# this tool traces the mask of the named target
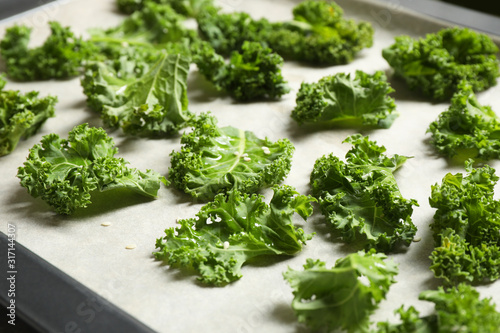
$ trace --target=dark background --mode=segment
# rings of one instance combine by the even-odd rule
[[[441,0],[444,2],[452,4],[471,9],[486,13],[493,15],[499,16],[500,20],[500,6],[496,5],[499,4],[489,0],[478,0],[474,1],[468,0]]]

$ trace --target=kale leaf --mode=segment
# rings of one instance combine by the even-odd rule
[[[169,171],[169,178],[175,187],[189,194],[193,197],[205,201],[213,199],[216,194],[236,189],[244,193],[251,193],[263,187],[274,185],[282,181],[290,170],[294,147],[288,139],[283,139],[273,142],[267,139],[259,139],[252,132],[246,131],[229,126],[220,128],[216,125],[218,120],[209,114],[202,113],[194,122],[193,131],[182,136],[181,141],[183,145],[180,151],[173,151],[171,155],[171,167]]]
[[[421,91],[424,95],[436,100],[449,100],[454,93],[458,91],[460,82],[464,80],[468,82],[474,91],[482,91],[496,84],[496,79],[499,75],[499,67],[496,54],[499,50],[489,36],[475,32],[466,28],[453,27],[440,30],[436,33],[428,34],[425,38],[415,39],[408,36],[397,36],[394,44],[383,50],[382,54],[397,75],[403,78],[411,89]]]
[[[456,92],[452,98],[450,107],[445,111],[440,114],[437,120],[431,123],[427,132],[431,132],[431,143],[436,149],[441,154],[459,161],[464,161],[469,158],[485,160],[496,158],[500,158],[500,119],[489,106],[484,106],[479,103],[474,93],[471,85],[464,81],[459,86],[460,90]]]
[[[115,128],[120,127],[125,133],[143,136],[163,136],[175,133],[181,128],[186,127],[193,115],[188,111],[187,80],[191,58],[180,54],[168,54],[163,52],[146,61],[134,59],[123,55],[118,59],[92,63],[87,66],[82,82],[89,106],[101,113],[103,120],[107,126]]]
[[[45,80],[52,79],[63,79],[78,75],[83,61],[94,57],[96,49],[92,43],[85,41],[78,37],[75,37],[68,27],[63,27],[57,22],[49,22],[51,31],[51,35],[47,39],[42,46],[30,49],[28,47],[29,42],[32,29],[25,26],[14,26],[7,29],[4,38],[0,43],[0,54],[5,59],[7,75],[14,80],[23,81]]]
[[[151,2],[146,2],[144,6],[141,10],[134,13],[117,26],[105,30],[96,28],[89,30],[91,36],[90,41],[98,47],[101,53],[110,59],[115,59],[127,52],[133,54],[138,50],[143,54],[148,50],[153,53],[161,50],[165,50],[169,53],[182,53],[189,54],[190,43],[198,38],[195,31],[185,28],[183,22],[185,18],[177,13],[168,5]]]
[[[373,28],[369,22],[356,22],[351,19],[344,18],[342,8],[332,1],[305,0],[298,4],[293,10],[293,21],[275,23],[268,32],[267,43],[273,50],[287,59],[322,65],[334,65],[345,64],[353,61],[355,56],[363,49],[373,45]]]
[[[265,18],[257,20],[253,19],[248,13],[242,12],[221,13],[219,8],[213,7],[209,7],[197,17],[198,28],[198,32],[202,39],[207,40],[215,50],[215,52],[223,56],[228,56],[234,51],[240,50],[245,42],[262,42],[263,46],[267,46],[265,42],[267,33],[272,27],[271,23]]]
[[[371,75],[358,70],[353,78],[350,74],[340,73],[325,77],[314,83],[302,83],[296,98],[296,107],[292,110],[291,117],[300,124],[309,123],[356,127],[368,127],[389,128],[398,114],[394,111],[396,107],[394,99],[388,96],[393,90],[389,84],[385,75],[382,71],[378,71]]]
[[[124,13],[129,14],[133,13],[142,9],[150,2],[169,5],[179,14],[188,17],[195,17],[207,7],[213,5],[213,0],[117,0],[117,5],[119,10]]]
[[[500,325],[500,314],[496,309],[496,305],[491,302],[491,298],[486,298],[480,299],[479,293],[471,286],[465,284],[461,284],[456,287],[445,289],[441,287],[437,290],[430,290],[421,292],[419,296],[420,300],[428,301],[435,304],[435,312],[421,318],[419,313],[414,307],[410,307],[406,310],[402,307],[395,312],[400,315],[402,323],[397,324],[391,324],[387,322],[381,322],[377,324],[378,328],[377,333],[381,333],[450,332],[476,333],[493,332],[497,332]]]
[[[38,98],[39,92],[33,91],[23,94],[18,91],[8,90],[4,90],[5,82],[0,75],[0,157],[10,153],[15,149],[21,138],[27,138],[35,134],[48,118],[55,116],[54,107],[58,99],[53,96],[49,96],[42,98]]]
[[[271,49],[263,47],[258,42],[245,42],[241,48],[241,52],[235,51],[232,53],[228,63],[226,63],[223,57],[215,52],[213,48],[207,43],[201,43],[199,50],[194,57],[194,61],[197,65],[201,73],[215,86],[217,90],[222,90],[227,92],[235,99],[239,101],[247,101],[265,98],[275,99],[291,91],[281,73],[281,67],[283,64],[283,60],[278,54],[273,53]]]
[[[302,229],[294,226],[292,216],[297,212],[305,221],[312,213],[313,209],[311,203],[315,199],[309,196],[301,195],[291,187],[285,185],[280,187],[273,187],[274,195],[269,204],[264,203],[262,195],[255,194],[251,195],[243,194],[235,190],[228,193],[228,195],[220,194],[215,197],[213,201],[202,207],[196,218],[186,219],[178,221],[179,227],[166,229],[164,237],[157,239],[156,246],[159,250],[154,253],[156,259],[161,260],[174,267],[189,267],[195,269],[200,276],[199,280],[204,283],[219,286],[235,281],[242,277],[241,266],[252,258],[264,255],[292,255],[302,250],[303,244],[313,236],[304,233]]]
[[[318,199],[322,211],[327,220],[336,230],[340,231],[343,240],[350,243],[356,241],[360,244],[365,244],[366,248],[372,248],[382,251],[392,251],[399,242],[409,247],[417,230],[411,218],[414,206],[419,204],[413,199],[406,199],[402,197],[393,173],[409,158],[405,156],[395,155],[390,158],[384,155],[386,148],[367,138],[357,134],[347,138],[344,142],[352,143],[353,147],[346,155],[346,162],[342,162],[339,158],[331,154],[320,158],[316,161],[310,177],[312,195]]]
[[[449,173],[443,178],[442,183],[433,185],[430,199],[430,206],[437,209],[434,215],[434,221],[430,226],[434,236],[436,247],[432,253],[431,258],[432,262],[431,269],[437,277],[442,279],[446,285],[454,285],[462,282],[479,283],[496,280],[500,277],[500,201],[494,199],[494,187],[498,180],[494,169],[486,165],[480,168],[473,168],[472,161],[466,161],[467,176],[461,173],[453,174]]]
[[[373,27],[367,22],[357,22],[343,17],[343,11],[335,2],[325,1],[308,0],[300,3],[293,10],[293,21],[272,23],[265,19],[255,20],[245,12],[221,13],[215,8],[208,9],[197,17],[198,27],[201,37],[209,42],[219,54],[226,56],[235,50],[240,50],[246,41],[258,42],[276,52],[286,59],[302,61],[314,64],[325,65],[345,64],[353,60],[356,54],[361,50],[372,45],[373,41]]]
[[[391,260],[387,260],[387,255],[380,253],[375,253],[373,250],[367,253],[363,251],[351,254],[338,260],[333,267],[329,269],[325,267],[325,263],[319,260],[307,259],[303,272],[289,268],[283,275],[293,289],[294,298],[292,302],[292,307],[295,312],[299,322],[304,323],[314,331],[330,331],[341,329],[351,332],[367,332],[370,324],[369,319],[370,314],[377,308],[379,303],[384,299],[390,287],[395,281],[394,277],[398,274],[398,265]]]
[[[17,177],[21,180],[21,186],[25,187],[33,197],[40,197],[55,209],[56,213],[70,215],[79,207],[87,207],[91,202],[91,192],[96,191],[106,191],[122,188],[131,190],[146,197],[155,198],[162,182],[167,185],[166,179],[154,171],[148,170],[144,172],[127,166],[128,162],[121,158],[114,157],[117,151],[113,141],[102,128],[92,128],[84,123],[73,128],[69,133],[68,139],[62,139],[55,133],[44,136],[39,144],[30,149],[29,155],[23,166],[18,169]]]

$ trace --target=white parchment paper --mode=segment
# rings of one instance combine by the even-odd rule
[[[59,216],[41,200],[32,198],[15,177],[18,168],[25,160],[29,150],[42,136],[53,132],[65,137],[74,126],[86,122],[93,126],[102,126],[99,116],[87,107],[78,77],[68,80],[25,83],[8,82],[6,89],[37,90],[44,96],[49,94],[59,96],[55,118],[49,119],[38,134],[20,143],[13,153],[0,159],[0,231],[7,232],[7,223],[17,225],[17,241],[157,331],[162,332],[294,332],[307,331],[296,320],[291,307],[292,291],[281,276],[288,266],[300,270],[308,257],[322,259],[329,265],[356,249],[330,240],[319,210],[305,223],[297,216],[296,221],[308,232],[318,233],[299,255],[256,266],[244,266],[241,280],[222,288],[200,286],[193,275],[164,265],[154,260],[152,254],[156,238],[162,237],[164,228],[175,226],[176,219],[193,217],[201,206],[173,188],[161,187],[158,200],[145,200],[134,195],[96,195],[93,204],[69,217]],[[377,70],[386,71],[395,90],[394,96],[400,116],[389,129],[363,132],[387,147],[388,153],[414,156],[397,173],[397,179],[403,196],[417,199],[420,205],[412,215],[422,241],[411,244],[407,251],[390,255],[399,265],[400,273],[386,298],[372,317],[373,321],[394,319],[393,311],[402,305],[413,305],[424,314],[432,310],[432,305],[417,300],[421,290],[434,289],[439,285],[429,269],[429,255],[433,248],[433,241],[428,227],[434,212],[429,205],[430,186],[440,181],[447,172],[463,172],[463,166],[450,164],[433,152],[426,129],[449,104],[445,103],[433,104],[410,92],[402,82],[391,78],[392,71],[381,55],[381,50],[392,44],[395,36],[402,34],[417,36],[436,31],[445,24],[403,10],[395,1],[389,5],[373,1],[337,1],[344,9],[347,16],[372,22],[375,32],[373,47],[363,50],[352,64],[330,67],[309,67],[293,62],[284,63],[283,73],[293,90],[279,101],[238,104],[223,94],[215,91],[193,66],[188,82],[190,109],[195,112],[211,111],[218,117],[220,125],[232,125],[275,140],[287,136],[296,146],[291,172],[285,183],[294,186],[302,193],[309,192],[309,176],[315,160],[325,154],[333,153],[342,158],[350,147],[340,142],[357,131],[348,129],[314,130],[299,127],[289,116],[295,104],[295,95],[302,81],[311,82],[338,72],[354,72],[358,69],[371,73]],[[47,20],[56,20],[71,27],[76,34],[85,36],[88,28],[114,26],[125,18],[115,8],[114,0],[73,0],[56,2],[0,23],[0,37],[6,28],[16,23],[34,27],[32,46],[40,45],[48,34]],[[153,140],[127,137],[116,131],[110,133],[119,148],[118,156],[130,161],[131,166],[143,169],[149,168],[166,175],[170,164],[170,151],[180,149],[179,136],[167,139]],[[256,17],[266,17],[272,20],[291,19],[291,9],[298,1],[272,0],[218,0],[225,10],[247,11]],[[500,111],[500,85],[478,95],[479,101]],[[483,296],[491,297],[500,307],[500,282],[478,287]],[[490,166],[500,167],[499,161],[491,161]],[[130,243],[137,246],[132,250],[125,249]],[[106,222],[112,223],[107,228],[100,225]]]

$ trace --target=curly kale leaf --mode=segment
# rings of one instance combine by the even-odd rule
[[[394,99],[388,96],[393,91],[383,71],[378,71],[371,75],[358,70],[353,78],[350,74],[340,73],[325,77],[314,83],[302,83],[296,98],[296,107],[292,110],[291,117],[300,124],[308,123],[336,125],[340,126],[389,128],[398,114],[394,111],[396,107]]]
[[[322,211],[326,218],[336,230],[340,231],[343,240],[350,243],[355,241],[366,244],[366,248],[374,248],[381,251],[392,251],[399,242],[409,247],[417,230],[411,219],[414,206],[418,205],[415,200],[403,198],[400,192],[393,173],[409,158],[398,154],[390,158],[384,155],[385,148],[358,134],[349,137],[344,141],[353,144],[351,149],[346,155],[346,162],[342,162],[339,158],[332,155],[320,157],[315,163],[310,179],[312,190],[312,195],[318,199]]]
[[[369,319],[370,314],[377,308],[380,301],[384,299],[390,287],[395,281],[394,277],[398,274],[397,264],[387,259],[386,255],[372,251],[366,253],[361,251],[347,256],[338,260],[333,268],[327,269],[323,261],[308,259],[304,267],[304,271],[297,271],[290,268],[283,275],[293,289],[294,298],[292,302],[292,306],[300,323],[304,323],[314,331],[330,331],[341,329],[351,332],[367,332],[370,324]]]
[[[34,198],[40,197],[56,210],[60,214],[72,214],[78,207],[87,207],[91,202],[91,192],[96,191],[105,191],[122,188],[131,190],[141,195],[152,198],[156,198],[161,182],[167,184],[165,178],[150,169],[143,172],[127,166],[128,162],[121,158],[113,157],[117,152],[113,141],[102,128],[91,128],[86,124],[76,126],[70,131],[68,139],[62,139],[56,134],[50,134],[43,137],[40,144],[35,145],[30,151],[29,155],[23,166],[19,168],[17,175],[22,184]]]
[[[491,298],[480,299],[479,293],[471,286],[461,283],[458,287],[445,290],[441,287],[436,291],[425,291],[420,294],[419,299],[435,303],[435,308],[437,313],[440,332],[493,332],[497,331],[500,326],[500,313],[495,310],[496,306],[491,302]]]
[[[190,54],[189,46],[192,41],[197,39],[196,32],[185,28],[183,22],[185,18],[174,11],[170,6],[151,2],[146,2],[143,8],[124,20],[120,25],[105,30],[101,29],[91,29],[89,32],[91,36],[90,41],[96,45],[104,55],[106,55],[111,60],[123,55],[124,49],[131,49],[130,53],[134,53],[138,49],[142,52],[148,50],[153,53],[159,50],[166,50],[171,53],[181,53]]]
[[[500,277],[500,201],[494,199],[494,187],[499,178],[495,174],[495,170],[488,166],[476,169],[472,168],[472,161],[467,161],[466,166],[467,176],[460,173],[454,174],[447,174],[443,179],[441,184],[432,186],[432,192],[429,200],[431,207],[437,209],[434,216],[434,221],[430,226],[434,235],[436,247],[431,256],[432,262],[431,268],[436,276],[443,279],[446,284],[454,284],[462,282],[477,283],[496,280]]]
[[[373,40],[373,29],[369,23],[365,22],[358,23],[344,18],[342,9],[333,2],[308,0],[302,2],[293,9],[293,21],[272,23],[265,19],[256,20],[246,13],[241,12],[229,13],[221,13],[216,9],[207,10],[197,18],[200,35],[212,45],[219,54],[228,55],[235,50],[240,50],[245,41],[259,42],[264,46],[269,47],[286,59],[326,65],[349,63],[361,49],[372,46]]]
[[[281,73],[281,67],[283,64],[283,60],[278,54],[273,53],[271,49],[263,47],[258,42],[246,42],[242,45],[241,52],[233,52],[227,64],[223,57],[215,52],[213,48],[207,43],[202,43],[197,53],[194,57],[194,61],[197,65],[200,71],[209,81],[213,83],[216,89],[226,91],[235,99],[241,101],[247,101],[265,98],[275,99],[280,97],[290,91],[287,83],[284,79]]]
[[[249,259],[264,255],[292,255],[301,251],[303,244],[312,237],[293,224],[293,214],[298,213],[305,221],[312,213],[313,209],[311,203],[315,198],[297,193],[294,189],[288,186],[275,186],[274,195],[268,206],[263,200],[263,196],[255,194],[251,195],[242,194],[237,191],[232,191],[226,196],[222,194],[217,195],[213,201],[202,207],[196,218],[186,219],[178,221],[179,227],[165,230],[166,236],[156,240],[156,247],[160,249],[154,253],[156,259],[163,260],[171,266],[194,268],[200,276],[199,280],[204,283],[219,286],[235,281],[242,277],[241,268]]]
[[[272,30],[272,25],[268,20],[264,18],[257,20],[253,19],[248,13],[243,12],[221,13],[219,8],[211,7],[203,12],[197,17],[198,29],[199,34],[204,40],[208,41],[218,54],[225,56],[229,56],[234,51],[240,50],[246,41],[263,43],[263,46],[266,46],[266,35],[271,28]]]
[[[288,139],[283,139],[273,142],[267,139],[259,139],[251,132],[238,129],[230,126],[221,128],[217,127],[217,120],[209,114],[201,114],[195,122],[193,132],[182,135],[181,142],[183,146],[180,151],[171,153],[171,167],[169,171],[169,178],[176,187],[194,197],[205,201],[213,199],[216,194],[234,189],[247,193],[256,191],[260,188],[277,184],[283,180],[290,170],[294,147]]]
[[[130,14],[143,9],[147,4],[148,2],[152,2],[160,4],[165,4],[170,6],[179,14],[188,17],[196,17],[208,6],[213,6],[213,0],[117,0],[117,5],[119,10],[124,13]]]
[[[489,36],[475,32],[466,28],[453,27],[441,30],[436,33],[429,34],[423,39],[414,39],[408,36],[398,36],[393,45],[383,50],[383,56],[394,70],[396,75],[402,77],[411,89],[420,91],[425,95],[436,100],[446,100],[451,98],[453,94],[459,90],[459,85],[462,80],[468,81],[474,91],[482,91],[496,84],[496,79],[499,75],[499,67],[496,54],[499,50]]]
[[[92,44],[77,37],[75,37],[68,27],[63,27],[57,22],[49,22],[51,31],[51,35],[47,39],[42,46],[35,48],[29,49],[28,46],[32,29],[25,26],[14,26],[7,29],[4,39],[0,43],[0,53],[5,61],[7,75],[14,80],[23,81],[45,80],[52,79],[63,79],[78,75],[82,64],[85,60],[94,58],[96,49]]]
[[[402,307],[395,312],[400,315],[402,323],[397,324],[391,324],[387,322],[378,323],[378,333],[450,332],[476,333],[489,332],[497,332],[500,325],[500,314],[496,309],[496,305],[491,302],[491,298],[486,298],[480,299],[479,293],[471,286],[465,284],[461,284],[456,287],[445,289],[441,287],[437,290],[422,291],[418,299],[431,302],[435,304],[435,312],[424,317],[419,317],[419,313],[414,307],[410,307],[406,310]]]
[[[268,33],[267,42],[270,47],[286,59],[302,61],[315,64],[330,65],[346,64],[352,61],[358,52],[365,48],[373,46],[373,28],[369,22],[356,22],[351,19],[344,18],[342,8],[335,3],[330,1],[307,0],[300,3],[293,10],[293,21],[275,23]]]
[[[431,123],[428,130],[432,135],[432,144],[440,154],[460,160],[465,160],[468,158],[487,160],[495,158],[500,158],[500,119],[489,106],[482,106],[478,101],[474,93],[471,85],[464,81],[459,86],[459,91],[451,98],[451,106],[445,111],[440,114],[438,120]]]
[[[377,329],[371,331],[378,333],[422,333],[445,332],[443,331],[438,331],[437,316],[433,315],[425,317],[420,317],[420,313],[411,305],[406,311],[402,305],[401,307],[394,312],[400,316],[401,322],[397,324],[395,324],[388,322],[377,322]]]
[[[27,138],[35,134],[48,118],[55,116],[54,107],[57,101],[57,97],[49,96],[42,98],[38,98],[39,92],[32,91],[22,95],[19,91],[3,90],[5,82],[0,75],[0,156],[10,154],[16,147],[21,138]]]
[[[125,133],[144,136],[163,136],[175,133],[180,129],[187,126],[187,122],[192,118],[192,114],[188,111],[187,84],[187,78],[191,59],[180,54],[172,54],[160,53],[158,57],[150,58],[149,63],[123,56],[116,60],[93,63],[87,66],[82,82],[89,106],[100,112],[106,125],[116,128],[121,127]]]

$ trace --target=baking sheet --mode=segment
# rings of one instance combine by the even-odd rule
[[[162,187],[157,200],[146,200],[133,195],[100,194],[95,196],[93,204],[69,217],[56,215],[43,201],[31,197],[15,177],[18,168],[25,161],[29,149],[45,135],[54,132],[64,137],[76,125],[86,122],[93,126],[102,126],[99,116],[88,108],[78,78],[68,80],[25,83],[8,82],[6,89],[39,90],[42,97],[49,94],[59,96],[55,118],[50,118],[35,136],[21,142],[13,153],[0,159],[0,230],[6,233],[8,223],[16,225],[16,239],[28,248],[107,299],[159,332],[299,332],[307,330],[297,322],[291,307],[292,291],[281,275],[289,267],[301,270],[306,258],[319,258],[332,267],[336,260],[352,252],[355,248],[330,240],[319,210],[305,223],[297,216],[296,221],[307,232],[318,233],[298,255],[242,268],[243,278],[223,288],[208,287],[197,284],[195,276],[177,269],[172,269],[151,257],[156,238],[162,237],[164,228],[174,227],[176,219],[193,217],[202,204],[193,203],[189,197],[172,188]],[[390,77],[391,69],[381,55],[381,50],[392,44],[395,36],[402,34],[418,36],[443,28],[445,23],[406,11],[396,3],[338,0],[348,17],[371,21],[375,30],[373,47],[363,50],[351,64],[331,67],[307,67],[294,62],[286,62],[282,72],[293,90],[279,101],[238,104],[223,94],[215,91],[192,66],[187,89],[192,112],[212,111],[217,117],[221,126],[230,125],[255,132],[259,136],[275,140],[288,137],[296,147],[291,171],[284,183],[294,186],[300,193],[308,193],[310,172],[316,159],[331,152],[342,158],[351,146],[340,143],[356,130],[340,129],[314,131],[298,126],[289,116],[295,104],[295,95],[302,81],[312,82],[338,72],[354,72],[358,69],[371,73],[377,70],[386,71]],[[362,132],[387,148],[388,153],[414,156],[397,172],[396,177],[403,196],[417,199],[420,205],[414,212],[413,219],[419,230],[417,234],[422,240],[411,245],[407,251],[388,255],[399,264],[400,272],[394,285],[371,319],[375,321],[395,318],[393,311],[403,305],[413,305],[424,314],[432,310],[432,305],[418,301],[419,291],[436,288],[440,283],[433,278],[428,257],[433,248],[433,241],[428,227],[434,212],[429,205],[430,186],[440,181],[447,172],[463,172],[462,165],[451,165],[443,158],[436,155],[428,142],[427,126],[447,107],[447,103],[431,103],[409,91],[402,82],[390,78],[399,115],[391,128]],[[0,37],[6,28],[17,22],[34,27],[32,46],[41,44],[48,34],[47,20],[56,20],[71,27],[76,34],[86,36],[86,29],[93,27],[111,27],[125,18],[116,11],[114,0],[73,0],[51,3],[37,10],[0,23]],[[127,137],[116,131],[110,133],[119,148],[118,156],[130,161],[131,166],[141,169],[149,168],[166,175],[170,164],[170,151],[180,149],[179,136],[167,139],[153,140]],[[218,0],[225,10],[247,11],[255,17],[266,17],[272,20],[291,19],[291,9],[298,1],[273,0],[269,1]],[[500,109],[500,85],[477,95],[481,103]],[[491,297],[500,307],[500,282],[478,287],[481,295]],[[493,161],[489,164],[500,170],[500,161]],[[134,250],[124,249],[129,244],[138,245]],[[102,222],[110,222],[112,226],[102,227]],[[270,190],[264,192],[270,200]]]

